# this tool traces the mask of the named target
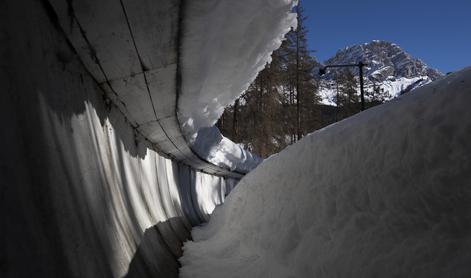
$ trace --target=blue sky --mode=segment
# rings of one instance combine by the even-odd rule
[[[321,61],[333,56],[338,49],[351,45],[370,41],[376,39],[390,41],[396,43],[413,56],[419,58],[432,67],[436,68],[444,73],[457,70],[471,65],[471,0],[448,0],[444,1],[434,0],[389,0],[328,0],[324,1],[308,0],[301,0],[307,19],[309,49],[317,51],[313,54]]]

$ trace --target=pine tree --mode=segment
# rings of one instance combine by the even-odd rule
[[[281,123],[283,114],[282,103],[281,99],[282,95],[281,90],[282,86],[282,82],[280,78],[282,70],[281,69],[280,56],[275,52],[272,57],[272,63],[266,66],[264,70],[260,72],[255,81],[250,86],[240,99],[239,113],[237,113],[240,123],[238,130],[239,141],[263,157],[265,157],[279,151],[285,147],[282,127]],[[235,104],[232,109],[236,108]]]
[[[310,54],[307,43],[307,30],[305,26],[305,22],[306,18],[303,14],[303,9],[300,2],[296,8],[296,12],[298,16],[298,22],[296,30],[292,30],[287,34],[287,38],[281,47],[284,60],[286,64],[286,83],[289,94],[288,103],[290,106],[294,106],[288,114],[290,118],[291,123],[295,128],[289,130],[290,134],[291,142],[297,141],[308,132],[316,129],[316,123],[319,124],[319,112],[318,105],[320,98],[318,94],[318,85],[314,77],[314,69],[318,64],[314,58]]]
[[[354,75],[350,69],[345,69],[341,71],[337,71],[336,81],[339,87],[339,92],[337,96],[336,102],[340,109],[340,119],[348,117],[354,114],[359,112],[359,104],[360,102],[358,94],[358,83]]]
[[[313,69],[318,65],[308,49],[306,36],[307,30],[304,25],[305,19],[301,5],[296,8],[299,17],[297,29],[289,32],[280,48],[272,54],[272,61],[257,77],[240,99],[232,106],[227,108],[219,123],[222,133],[232,139],[242,144],[248,149],[264,157],[268,156],[285,148],[287,144],[293,143],[309,132],[321,127],[318,88]]]

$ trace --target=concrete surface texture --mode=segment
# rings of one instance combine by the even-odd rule
[[[166,92],[174,97],[172,84],[158,83],[169,74],[176,75],[174,54],[148,57],[145,51],[137,57],[100,48],[99,41],[93,41],[94,48],[90,48],[91,41],[78,41],[84,30],[77,24],[73,9],[82,9],[83,13],[100,20],[99,11],[113,16],[113,9],[101,10],[87,6],[87,1],[44,1],[20,0],[0,2],[0,89],[0,116],[3,125],[0,140],[0,199],[2,215],[0,266],[0,277],[177,277],[182,242],[189,238],[191,227],[205,221],[215,206],[221,203],[238,180],[232,178],[207,174],[198,170],[221,174],[225,172],[200,161],[192,155],[176,127],[174,103],[167,103],[168,98],[156,95],[150,103],[148,86],[160,86],[155,92]],[[121,30],[128,30],[130,22],[126,22],[112,34],[114,41],[106,41],[107,45],[127,43],[126,47],[135,47]],[[100,24],[87,28],[86,35],[92,37],[107,38]],[[156,41],[147,47],[149,51],[156,48],[174,51],[175,45]],[[130,97],[143,102],[120,103],[118,99]],[[168,10],[175,5],[173,1],[157,1],[169,5]],[[155,6],[144,10],[164,15],[163,11],[152,10]],[[143,92],[132,88],[139,88],[148,94],[134,96],[130,94]],[[152,83],[153,75],[165,77]],[[164,39],[172,36],[162,29]],[[142,34],[136,33],[133,39],[137,42]],[[147,18],[143,17],[137,24],[145,24]],[[151,134],[150,130],[163,130],[159,133]],[[163,15],[162,20],[176,21]],[[64,13],[70,17],[64,18],[57,11]],[[107,68],[109,60],[116,63]],[[161,128],[151,129],[146,126],[157,126]],[[154,107],[140,107],[152,103]]]
[[[183,1],[164,0],[160,1],[144,0],[106,0],[100,1],[88,0],[72,1],[44,0],[44,5],[50,10],[51,16],[77,53],[86,68],[107,96],[126,117],[135,130],[144,136],[163,153],[175,160],[182,161],[194,168],[209,173],[240,178],[244,173],[238,174],[231,170],[215,166],[192,150],[183,135],[177,115],[181,76],[180,71],[180,52],[182,20],[185,7]]]

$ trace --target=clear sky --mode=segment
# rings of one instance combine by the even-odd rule
[[[314,54],[319,61],[323,61],[335,54],[337,50],[347,46],[371,41],[375,39],[393,42],[412,55],[422,60],[430,66],[436,68],[444,73],[457,70],[467,66],[471,66],[471,0],[354,0],[327,0],[323,1],[311,0],[301,0],[307,19],[306,24],[308,31],[308,41],[310,49],[316,51]]]

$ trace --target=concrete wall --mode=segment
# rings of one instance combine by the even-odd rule
[[[191,227],[205,221],[215,205],[221,203],[236,181],[194,171],[189,167],[166,158],[150,148],[150,144],[133,129],[126,119],[105,96],[66,40],[44,1],[0,1],[0,118],[2,122],[0,141],[0,199],[2,215],[0,250],[0,277],[177,277],[181,243],[188,238]]]

